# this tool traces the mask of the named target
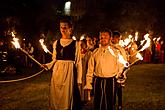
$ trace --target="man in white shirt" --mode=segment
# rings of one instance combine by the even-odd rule
[[[120,70],[119,66],[118,57],[116,49],[112,46],[110,45],[111,43],[111,31],[108,29],[105,28],[101,30],[99,34],[100,42],[100,47],[96,49],[95,49],[90,58],[88,64],[88,69],[86,77],[86,86],[83,88],[86,89],[90,90],[92,89],[92,85],[91,85],[93,77],[95,76],[94,87],[94,110],[114,110],[115,108],[115,77],[119,72],[120,74],[122,70]]]

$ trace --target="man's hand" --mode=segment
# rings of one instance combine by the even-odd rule
[[[84,89],[91,90],[93,89],[92,85],[90,84],[86,84],[84,87]]]

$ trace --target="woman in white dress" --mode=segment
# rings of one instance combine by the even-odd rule
[[[43,66],[47,66],[50,70],[51,67],[53,67],[53,71],[51,81],[50,93],[50,97],[51,109],[54,110],[81,110],[80,97],[78,86],[82,83],[82,68],[81,59],[80,46],[78,42],[73,40],[71,35],[72,33],[72,25],[70,21],[66,19],[62,19],[64,20],[60,20],[60,29],[62,37],[62,38],[54,42],[53,47],[53,53],[52,62],[49,63]]]

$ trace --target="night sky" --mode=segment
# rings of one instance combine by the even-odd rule
[[[146,31],[148,31],[144,29],[148,29],[152,28],[158,32],[159,32],[164,35],[165,15],[165,11],[164,4],[165,2],[162,0],[101,0],[96,3],[91,1],[95,1],[97,0],[90,0],[90,5],[88,10],[87,11],[87,15],[77,23],[81,24],[82,23],[83,28],[81,29],[86,29],[87,25],[91,23],[90,28],[93,28],[95,23],[92,24],[92,21],[100,23],[107,24],[115,29],[121,30],[122,31],[126,31],[123,29],[128,29],[130,25],[129,23],[133,23],[132,27],[134,27],[137,29]],[[13,16],[17,18],[19,22],[16,27],[21,31],[25,31],[21,33],[28,35],[26,36],[31,36],[35,34],[39,34],[40,32],[44,32],[50,29],[52,31],[58,28],[57,24],[56,23],[56,18],[60,12],[58,11],[63,9],[63,4],[64,4],[66,0],[1,0],[0,3],[0,15],[1,21],[0,23],[4,25],[4,21],[3,20],[7,17]],[[120,5],[123,3],[128,3],[126,2],[134,4],[130,8],[124,5]],[[92,4],[98,4],[91,10],[98,10],[96,11],[90,12]],[[148,23],[151,22],[151,26],[143,26]],[[103,21],[105,21],[110,21],[107,23]],[[93,18],[97,18],[94,21]],[[100,13],[102,14],[98,14],[98,12]],[[0,26],[3,27],[5,26]]]

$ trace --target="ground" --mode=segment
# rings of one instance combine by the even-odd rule
[[[6,75],[0,75],[0,106],[1,110],[49,110],[49,88],[50,84],[51,72],[49,71],[45,71],[38,75],[26,80],[15,82],[2,83],[3,80],[15,79],[30,76],[42,70],[38,68],[22,68],[24,69],[19,69],[19,73],[18,74]],[[126,85],[123,88],[123,110],[165,110],[165,79],[165,64],[139,64],[134,66],[133,66],[127,75]],[[92,101],[85,106],[83,106],[83,110],[91,110],[92,108]]]

